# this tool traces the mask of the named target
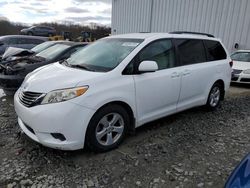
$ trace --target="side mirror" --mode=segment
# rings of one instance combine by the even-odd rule
[[[156,62],[154,61],[144,61],[140,63],[139,68],[140,69],[138,69],[140,73],[154,72],[158,70],[158,66]]]

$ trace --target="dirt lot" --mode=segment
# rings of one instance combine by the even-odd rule
[[[0,99],[0,187],[130,187],[222,187],[231,171],[237,164],[250,150],[250,88],[240,87],[233,86],[218,111],[208,112],[202,108],[197,108],[180,113],[148,124],[138,129],[135,136],[129,136],[122,145],[117,149],[108,153],[96,154],[86,150],[71,152],[64,152],[46,148],[28,139],[25,135],[21,134],[18,127],[12,99],[2,96]]]

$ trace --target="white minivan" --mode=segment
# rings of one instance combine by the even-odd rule
[[[214,109],[218,106],[230,84],[232,63],[230,57],[219,40],[209,35],[194,33],[142,33],[111,36],[97,41],[71,56],[68,60],[41,67],[27,75],[20,89],[16,92],[14,101],[20,127],[30,138],[48,147],[66,150],[75,150],[87,146],[94,151],[101,152],[115,148],[121,143],[127,133],[146,123],[168,115],[173,114],[197,106],[206,105],[209,109]]]

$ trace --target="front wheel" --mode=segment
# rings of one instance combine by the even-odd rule
[[[129,116],[127,112],[122,106],[116,105],[109,105],[105,107],[104,107],[98,111],[96,113],[92,118],[89,124],[86,135],[86,143],[88,147],[92,150],[96,152],[104,152],[115,148],[119,146],[119,145],[123,140],[127,131],[128,126],[130,122],[130,120]]]
[[[215,83],[212,87],[208,96],[208,98],[206,106],[209,110],[213,110],[217,108],[219,106],[221,99],[223,91],[223,89],[221,85],[217,83]]]

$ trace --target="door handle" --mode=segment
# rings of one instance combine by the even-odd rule
[[[184,70],[182,74],[184,76],[191,74],[191,71],[189,70]]]
[[[180,77],[180,74],[177,72],[173,72],[171,76],[171,78],[175,78]]]

